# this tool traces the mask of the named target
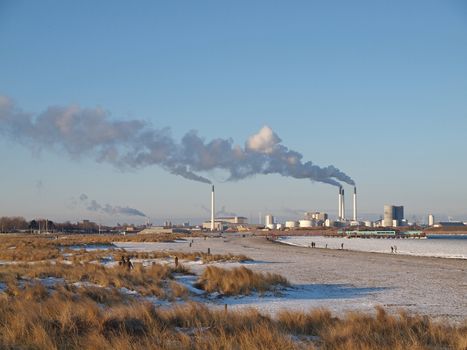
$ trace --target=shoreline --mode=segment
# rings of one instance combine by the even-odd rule
[[[403,256],[411,256],[427,258],[467,260],[467,256],[464,252],[463,247],[467,248],[467,240],[461,240],[460,244],[452,240],[441,242],[435,239],[427,241],[426,239],[421,240],[417,239],[379,239],[357,238],[332,237],[316,236],[282,236],[274,239],[268,239],[269,241],[286,245],[311,249],[316,249],[343,250],[335,243],[344,244],[344,250],[356,252]],[[398,246],[397,251],[392,251],[393,244]],[[308,246],[311,242],[315,242],[316,246],[312,247]],[[331,244],[326,248],[322,246],[326,244]]]

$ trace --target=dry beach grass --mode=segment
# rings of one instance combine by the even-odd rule
[[[99,264],[100,258],[111,256],[117,261],[122,254],[139,259],[172,259],[176,256],[181,260],[201,260],[207,263],[214,261],[237,261],[248,260],[246,256],[223,254],[217,256],[190,252],[132,252],[71,250],[49,242],[61,241],[38,237],[21,237],[15,240],[13,236],[0,237],[0,254],[4,259],[14,253],[15,264],[0,265],[0,348],[5,349],[244,349],[463,349],[467,349],[467,323],[453,324],[434,322],[428,317],[408,314],[402,311],[396,314],[389,314],[381,307],[372,314],[352,312],[339,317],[324,309],[317,309],[306,312],[283,310],[274,316],[251,309],[240,311],[224,310],[220,301],[220,308],[211,308],[199,302],[194,304],[190,291],[175,277],[190,274],[190,269],[181,262],[177,267],[173,264],[134,264],[134,270],[117,264],[110,267]],[[244,267],[228,269],[208,265],[197,279],[198,286],[208,293],[216,292],[226,295],[241,295],[267,292],[288,285],[288,280],[279,274],[254,272]],[[86,237],[81,240],[77,237],[70,240],[73,244],[98,243]],[[168,303],[177,300],[176,304]]]
[[[116,303],[109,295],[105,298],[112,300],[103,307],[93,296],[65,287],[60,287],[52,293],[36,285],[27,287],[15,296],[3,296],[0,300],[0,342],[5,349],[31,348],[38,349],[200,349],[389,349],[464,349],[467,345],[467,327],[455,327],[432,323],[429,319],[419,316],[409,316],[402,313],[396,316],[387,315],[381,308],[375,315],[351,314],[340,320],[324,310],[316,310],[308,313],[284,312],[273,318],[253,310],[230,312],[209,309],[203,305],[191,303],[164,309],[156,308],[151,304],[134,302]]]
[[[118,235],[55,235],[51,236],[29,235],[0,235],[0,260],[11,261],[39,261],[64,260],[66,255],[70,256],[76,262],[90,261],[110,256],[116,260],[123,255],[139,259],[153,259],[176,258],[193,261],[200,260],[204,263],[208,263],[216,261],[235,261],[240,262],[250,260],[250,258],[242,254],[237,255],[229,254],[208,254],[204,252],[189,252],[191,253],[158,251],[150,252],[137,252],[127,253],[120,249],[116,249],[112,244],[114,242],[167,242],[183,238],[179,235],[157,234],[145,234],[143,235],[126,236]],[[92,251],[86,251],[87,247],[96,245],[100,248]]]
[[[213,266],[208,266],[200,277],[197,283],[197,286],[209,293],[216,292],[226,295],[247,295],[256,292],[263,293],[268,291],[272,291],[279,286],[289,286],[287,279],[277,274],[254,272],[242,266],[242,267],[231,269],[225,269]]]

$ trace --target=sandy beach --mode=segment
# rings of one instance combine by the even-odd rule
[[[194,238],[191,248],[189,242],[161,243],[117,243],[116,245],[127,250],[205,251],[210,248],[212,254],[245,254],[255,261],[245,264],[255,271],[279,273],[283,275],[293,284],[293,288],[280,297],[274,296],[231,298],[218,303],[227,303],[236,308],[255,307],[263,311],[274,313],[281,309],[307,310],[311,308],[324,307],[338,314],[353,311],[373,312],[375,306],[382,305],[391,312],[396,312],[401,309],[411,312],[429,315],[436,319],[454,322],[461,322],[467,319],[467,260],[450,259],[375,253],[357,251],[299,247],[272,242],[260,237],[235,235],[221,238]],[[204,269],[205,265],[193,264],[192,269],[198,273]],[[237,266],[241,263],[229,263],[227,267]]]

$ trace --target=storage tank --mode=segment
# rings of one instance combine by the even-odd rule
[[[273,215],[269,215],[271,214],[265,216],[265,225],[268,226],[274,224],[274,219]]]
[[[277,230],[281,230],[283,228],[283,224],[276,224],[276,228]]]
[[[312,221],[310,220],[299,220],[299,227],[302,228],[308,228],[312,227]]]
[[[266,224],[266,228],[271,229],[269,230],[273,230],[277,227],[276,226],[275,224]]]
[[[428,217],[428,226],[434,226],[434,220],[435,222],[434,216],[433,214],[429,214]]]
[[[296,226],[296,222],[294,221],[286,221],[285,223],[285,227],[288,228],[295,228]]]

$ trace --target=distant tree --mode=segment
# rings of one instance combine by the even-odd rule
[[[28,228],[32,230],[37,230],[39,229],[39,225],[37,221],[35,220],[31,220],[33,221],[30,221]]]
[[[1,232],[15,232],[19,230],[22,230],[27,229],[28,225],[26,221],[23,217],[1,217],[0,220],[0,228]]]

